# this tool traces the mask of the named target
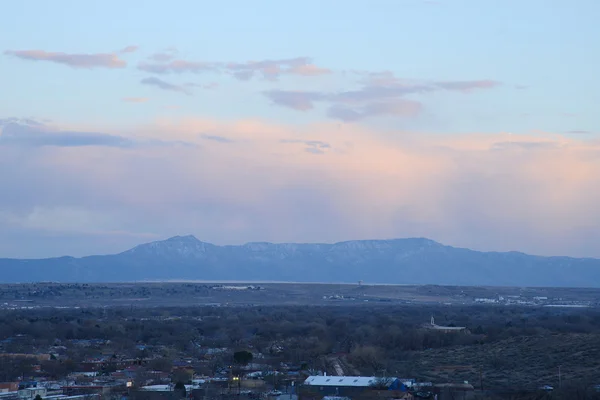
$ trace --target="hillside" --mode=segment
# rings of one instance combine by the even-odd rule
[[[558,367],[561,367],[562,382],[566,385],[584,382],[597,384],[600,380],[600,367],[596,361],[600,355],[600,335],[590,334],[565,333],[537,336],[517,337],[480,345],[457,346],[449,348],[432,349],[414,353],[399,365],[411,368],[415,376],[425,381],[468,381],[478,388],[480,384],[480,370],[484,389],[491,389],[515,387],[533,389],[546,384],[558,386]]]
[[[218,246],[200,241],[192,236],[177,236],[169,239],[140,245],[119,254],[78,258],[68,257],[30,260],[14,259],[0,259],[1,281],[6,283],[45,281],[68,282],[107,282],[180,279],[191,280],[284,281],[303,282],[356,282],[360,280],[368,283],[514,286],[598,287],[600,283],[600,260],[562,257],[543,257],[514,252],[482,252],[446,246],[431,240],[421,238],[351,241],[332,244],[253,243],[237,246]]]

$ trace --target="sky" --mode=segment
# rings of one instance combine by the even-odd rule
[[[144,242],[190,234],[214,244],[240,244],[253,241],[290,242],[334,242],[347,240],[425,237],[450,245],[485,251],[520,251],[534,254],[600,257],[600,80],[596,77],[600,66],[600,3],[596,0],[302,0],[140,1],[20,0],[2,4],[3,21],[0,27],[0,257],[30,258],[115,253]]]

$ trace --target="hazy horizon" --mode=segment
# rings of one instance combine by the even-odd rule
[[[21,0],[5,4],[0,45],[0,233],[0,258],[36,258],[117,253],[143,243],[187,233],[217,245],[253,242],[337,242],[349,240],[425,237],[447,245],[483,251],[518,251],[526,254],[600,258],[600,113],[600,83],[597,72],[600,3],[592,0],[565,1],[383,0],[373,3],[349,0],[195,2],[190,0],[136,3]]]

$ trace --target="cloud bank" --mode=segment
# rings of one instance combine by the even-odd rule
[[[46,250],[66,254],[123,250],[152,236],[161,237],[189,233],[215,243],[239,243],[247,241],[334,241],[350,239],[425,236],[453,245],[490,250],[518,250],[540,254],[565,254],[577,256],[599,256],[596,239],[600,233],[600,185],[600,142],[545,133],[518,136],[500,133],[463,134],[453,137],[414,132],[396,132],[394,136],[356,125],[326,123],[304,126],[278,125],[255,120],[225,121],[193,118],[162,120],[133,129],[136,137],[150,143],[164,140],[194,144],[189,146],[123,146],[122,133],[109,131],[82,139],[73,147],[73,133],[52,136],[53,145],[35,135],[4,143],[6,126],[0,140],[0,186],[11,189],[0,197],[0,226],[8,227],[15,238],[18,231],[30,238],[26,247],[0,232],[2,255],[25,255],[39,240],[41,250],[48,237],[79,237],[75,250],[62,240],[62,247]],[[92,130],[65,126],[52,132],[87,132]],[[8,137],[18,134],[10,128]]]

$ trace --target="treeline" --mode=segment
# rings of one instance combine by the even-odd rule
[[[349,354],[349,360],[362,373],[369,373],[386,368],[396,359],[402,358],[405,352],[459,345],[483,344],[517,336],[527,336],[569,332],[580,333],[600,333],[600,313],[592,309],[577,309],[561,310],[545,308],[482,306],[457,307],[441,306],[353,306],[345,307],[262,306],[256,307],[117,308],[12,310],[0,312],[0,336],[2,351],[6,353],[28,353],[45,350],[50,346],[92,339],[109,340],[111,349],[117,354],[126,354],[130,356],[158,356],[139,350],[136,346],[141,344],[161,348],[159,356],[172,358],[179,354],[198,355],[204,348],[250,348],[257,352],[277,355],[288,362],[307,365],[318,369],[324,366],[323,357],[337,353]],[[472,334],[448,334],[423,328],[433,314],[439,325],[466,326]],[[66,350],[69,359],[77,361],[99,353],[94,346],[70,346]]]

